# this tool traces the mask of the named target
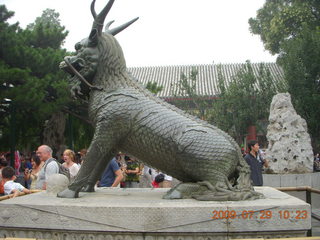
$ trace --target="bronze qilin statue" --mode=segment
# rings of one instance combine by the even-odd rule
[[[111,21],[107,25],[103,33],[104,20],[112,6],[114,0],[110,0],[101,12],[97,15],[94,8],[95,0],[91,3],[91,10],[94,20],[92,28],[88,38],[84,39],[75,45],[76,55],[65,58],[60,67],[71,74],[72,92],[76,95],[88,96],[89,101],[88,114],[95,127],[95,133],[82,166],[74,182],[69,185],[67,189],[59,193],[57,197],[71,198],[78,197],[79,191],[94,192],[94,185],[110,160],[119,151],[127,153],[139,159],[148,165],[158,169],[178,179],[181,183],[167,192],[164,198],[170,199],[179,198],[194,198],[200,200],[242,200],[259,198],[261,195],[254,191],[250,181],[250,170],[242,156],[238,145],[229,135],[218,128],[192,116],[156,97],[137,82],[127,71],[126,65],[122,50],[114,36],[134,22],[137,18],[118,27],[110,29]]]

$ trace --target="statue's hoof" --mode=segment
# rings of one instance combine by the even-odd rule
[[[94,186],[90,185],[87,185],[81,189],[81,192],[95,192]]]
[[[62,191],[57,194],[57,197],[64,198],[77,198],[79,197],[79,193],[75,191],[71,190],[67,188],[68,189],[66,189]]]
[[[172,191],[166,192],[168,193],[164,195],[163,198],[164,199],[181,199],[182,197],[181,191],[180,193],[178,190],[174,189]]]
[[[195,183],[179,183],[179,184],[169,190],[163,197],[165,199],[178,199],[191,198],[191,196],[195,193],[199,192],[200,189],[201,191],[202,186],[199,185],[201,184]]]

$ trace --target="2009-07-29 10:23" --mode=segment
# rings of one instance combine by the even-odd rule
[[[245,210],[241,212],[238,213],[234,210],[214,210],[213,212],[212,210],[212,215],[211,219],[271,219],[275,217],[276,217],[280,219],[291,219],[293,218],[297,220],[302,219],[307,219],[308,217],[308,211],[306,210],[296,210],[292,211],[286,210],[273,211],[269,210],[260,210],[256,211],[252,210]]]

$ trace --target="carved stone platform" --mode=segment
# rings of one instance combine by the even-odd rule
[[[5,200],[0,202],[0,238],[13,237],[47,239],[94,239],[117,240],[211,240],[219,239],[246,238],[263,237],[267,238],[286,237],[305,237],[307,230],[311,228],[311,216],[310,205],[301,200],[276,190],[270,187],[257,187],[256,190],[264,194],[267,198],[258,200],[233,202],[234,201],[219,202],[213,201],[203,202],[191,199],[175,200],[166,200],[161,198],[168,189],[129,189],[111,188],[99,189],[94,193],[82,193],[78,199],[62,199],[43,192],[28,195],[13,199]]]

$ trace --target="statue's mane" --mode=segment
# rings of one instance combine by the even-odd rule
[[[98,45],[98,49],[100,53],[99,57],[98,72],[98,73],[102,73],[106,71],[107,69],[107,74],[108,74],[112,73],[109,71],[126,71],[126,64],[123,52],[121,47],[116,38],[111,35],[107,33],[103,33],[100,38],[99,41]]]

